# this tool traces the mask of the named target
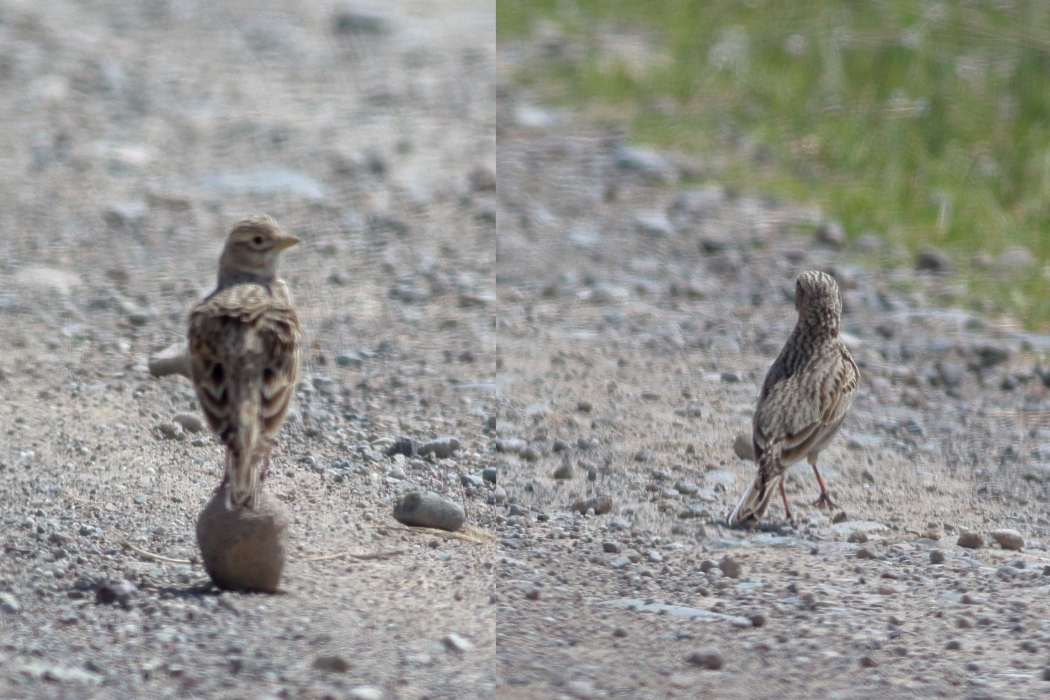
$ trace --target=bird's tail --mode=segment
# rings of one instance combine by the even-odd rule
[[[765,514],[774,495],[778,490],[784,477],[785,471],[780,459],[780,445],[771,445],[758,460],[758,474],[728,518],[729,526],[738,526],[755,527]]]
[[[250,388],[245,395],[238,397],[231,403],[239,407],[234,418],[235,424],[226,467],[226,506],[229,511],[242,506],[250,509],[254,509],[260,487],[260,476],[262,460],[260,433],[260,405],[259,392]]]

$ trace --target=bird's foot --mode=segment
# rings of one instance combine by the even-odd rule
[[[821,509],[826,508],[830,512],[837,508],[837,506],[831,499],[827,493],[822,493],[819,498],[812,504]]]

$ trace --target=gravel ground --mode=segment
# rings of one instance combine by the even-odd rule
[[[1050,627],[1046,625],[1050,531],[1050,394],[1040,362],[1050,339],[952,306],[961,285],[936,254],[894,268],[901,255],[866,236],[845,244],[836,226],[810,209],[696,182],[713,164],[629,147],[616,132],[598,132],[533,102],[504,76],[533,49],[510,45],[497,65],[491,4],[410,0],[369,12],[325,4],[143,3],[138,5],[8,4],[0,12],[0,115],[4,117],[0,254],[0,308],[7,330],[0,352],[0,698],[250,697],[263,698],[1031,697],[1045,693]],[[306,361],[296,407],[275,450],[267,486],[291,512],[292,550],[281,595],[220,594],[196,565],[151,559],[122,544],[181,561],[195,556],[194,520],[220,478],[221,449],[204,431],[188,379],[151,374],[149,361],[180,350],[188,308],[211,287],[218,250],[231,222],[262,209],[305,240],[284,268],[307,330]],[[793,279],[811,267],[833,271],[845,291],[845,331],[863,375],[861,392],[836,441],[822,454],[822,473],[840,509],[829,515],[810,506],[819,491],[807,465],[793,469],[786,486],[801,526],[788,528],[777,503],[758,532],[728,531],[723,521],[754,472],[739,448],[764,373],[794,323]],[[391,516],[399,496],[424,487],[464,507],[468,524],[457,537],[404,529]],[[396,455],[404,436],[442,448]]]
[[[666,697],[773,698],[1027,698],[1047,693],[1049,553],[1050,399],[1039,361],[1050,340],[951,306],[961,283],[935,253],[913,260],[868,236],[846,243],[839,228],[811,209],[697,182],[712,164],[629,146],[616,132],[595,132],[563,112],[540,107],[505,78],[540,47],[500,46],[499,144],[498,381],[502,394],[497,440],[501,481],[510,505],[499,522],[497,646],[499,697],[649,698]],[[830,515],[811,506],[820,492],[807,463],[792,468],[786,489],[800,528],[788,527],[778,500],[758,532],[727,530],[724,520],[755,473],[735,441],[750,442],[750,416],[765,373],[794,324],[794,278],[806,268],[832,271],[844,290],[846,339],[862,371],[862,388],[839,436],[821,456],[822,474],[840,508]]]
[[[323,3],[5,3],[0,9],[0,107],[5,203],[0,209],[0,307],[6,330],[0,353],[0,542],[0,698],[423,698],[492,697],[495,691],[493,537],[477,526],[485,495],[468,498],[460,479],[487,466],[486,420],[495,412],[492,333],[495,185],[494,17],[487,2],[410,0],[370,11]],[[177,560],[195,555],[194,522],[221,474],[221,448],[205,433],[189,380],[179,375],[152,377],[148,359],[184,342],[187,311],[213,285],[218,253],[231,223],[259,210],[271,213],[305,242],[285,257],[284,271],[306,327],[305,360],[297,405],[275,449],[268,486],[291,514],[291,551],[281,595],[219,594],[197,566],[151,560],[122,547],[122,542]],[[466,506],[469,530],[460,538],[406,531],[390,516],[398,495],[419,488],[434,490]],[[404,434],[420,442],[455,435],[461,448],[450,455],[385,457],[389,444]],[[340,554],[389,553],[386,558],[317,558]]]

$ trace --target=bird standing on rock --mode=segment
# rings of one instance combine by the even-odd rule
[[[805,456],[814,470],[821,492],[817,506],[834,508],[817,468],[817,456],[835,435],[854,399],[859,384],[859,370],[839,336],[841,309],[841,300],[837,283],[830,275],[816,271],[806,271],[797,278],[795,304],[799,317],[794,330],[766,375],[753,418],[753,442],[758,474],[728,519],[730,525],[756,526],[766,512],[775,491],[779,489],[789,521],[793,521],[784,490],[783,479],[788,467]]]
[[[255,506],[268,463],[271,447],[279,432],[293,396],[299,372],[301,326],[284,282],[276,277],[280,253],[300,241],[284,232],[273,218],[259,214],[237,223],[228,237],[219,261],[217,288],[194,308],[190,315],[188,336],[192,378],[196,393],[209,426],[226,447],[224,479],[227,509]]]

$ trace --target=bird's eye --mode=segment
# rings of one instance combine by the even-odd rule
[[[258,246],[263,244],[263,240],[261,236],[257,236],[253,238],[253,243]]]

